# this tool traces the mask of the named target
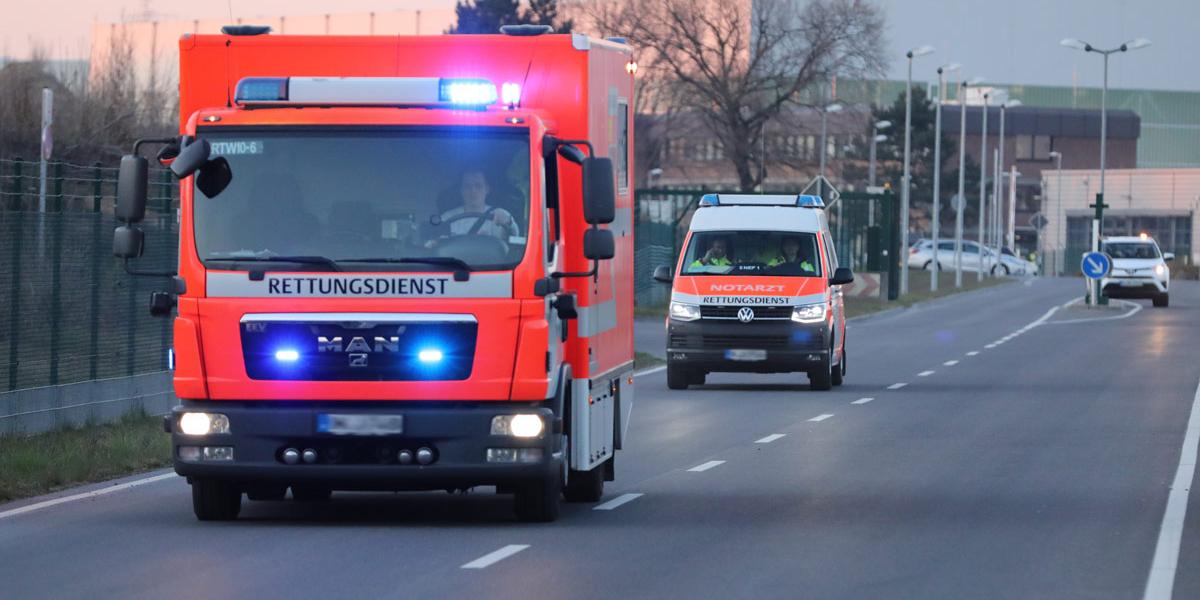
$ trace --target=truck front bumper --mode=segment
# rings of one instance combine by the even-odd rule
[[[417,490],[458,488],[482,485],[511,485],[540,480],[563,468],[562,426],[546,403],[484,402],[331,402],[317,403],[281,401],[242,402],[230,401],[185,401],[165,418],[165,427],[171,433],[175,472],[189,478],[207,478],[251,484],[308,485],[340,490]],[[403,433],[394,435],[337,435],[318,432],[317,421],[320,414],[403,415]],[[545,427],[539,438],[521,438],[490,434],[493,416],[516,414],[541,414]],[[229,418],[229,433],[194,436],[181,433],[178,419],[183,412],[221,413]],[[180,448],[231,448],[232,460],[184,459]],[[489,462],[488,449],[517,449],[524,462]],[[294,464],[285,463],[284,452],[288,449],[315,450],[317,459],[310,464],[302,460]],[[418,465],[415,456],[422,447],[433,451],[433,462]],[[410,464],[400,464],[400,450],[407,450],[415,457]]]
[[[819,368],[828,360],[830,342],[827,323],[803,324],[788,320],[742,323],[737,321],[700,319],[688,322],[672,320],[668,322],[667,355],[669,362],[709,372],[759,372],[763,373],[804,371]]]

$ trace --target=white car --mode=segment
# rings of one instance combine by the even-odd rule
[[[1168,307],[1169,301],[1170,271],[1166,263],[1174,259],[1174,254],[1161,252],[1156,242],[1147,236],[1137,236],[1117,237],[1103,238],[1101,250],[1112,258],[1112,269],[1108,277],[1101,279],[1101,286],[1104,294],[1111,298],[1151,298],[1155,307]]]
[[[933,259],[933,245],[931,239],[920,239],[909,248],[908,268],[931,270]],[[993,274],[1003,275],[1027,273],[1024,266],[1002,260],[997,262],[995,252],[988,248],[982,248],[984,268]],[[980,245],[975,241],[962,240],[962,268],[964,272],[976,272],[980,270]],[[942,239],[938,245],[938,261],[941,271],[953,271],[955,264],[955,241]],[[1010,257],[1016,261],[1025,262],[1015,257]]]
[[[1036,275],[1038,270],[1037,265],[1030,261],[1023,259],[1016,255],[1007,247],[1001,248],[1001,265],[1007,274],[1020,275]]]

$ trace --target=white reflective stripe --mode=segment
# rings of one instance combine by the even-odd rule
[[[257,314],[246,314],[241,319],[241,323],[252,322],[295,322],[318,323],[363,322],[382,323],[473,322],[478,322],[473,315],[461,314],[426,313],[261,313]]]
[[[748,294],[732,295],[727,294],[702,296],[673,291],[671,301],[700,305],[737,306],[743,304],[736,302],[706,302],[705,299],[728,299],[741,297],[753,298],[757,296]],[[784,306],[793,305],[800,305],[825,302],[826,298],[824,293],[801,296],[777,296],[784,299],[784,302],[776,304],[758,304],[761,305],[779,305]]]
[[[578,308],[578,327],[579,335],[583,337],[590,337],[617,327],[616,303],[615,299],[597,304]]]
[[[251,281],[246,271],[232,272],[210,271],[206,275],[207,297],[313,298],[318,297],[379,298],[512,298],[512,272],[484,273],[472,273],[468,281],[455,281],[450,273],[428,274],[390,273],[266,273],[262,281]]]

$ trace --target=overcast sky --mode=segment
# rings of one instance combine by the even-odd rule
[[[1137,37],[1148,37],[1154,45],[1111,60],[1110,83],[1113,87],[1200,90],[1200,0],[876,0],[888,13],[889,76],[901,80],[905,75],[904,50],[926,43],[937,47],[937,53],[919,60],[914,68],[914,79],[930,80],[938,63],[962,62],[965,77],[982,76],[993,82],[1057,85],[1071,85],[1074,75],[1081,86],[1099,86],[1101,79],[1101,57],[1059,47],[1056,42],[1064,37],[1077,37],[1104,48]],[[216,0],[204,3],[191,0],[6,0],[0,27],[0,53],[23,58],[27,54],[31,39],[51,48],[57,57],[85,56],[92,21],[117,21],[123,15],[141,15],[149,7],[163,20],[219,18],[230,14],[248,19],[261,15],[380,11],[408,8],[453,6],[454,0],[265,0]]]

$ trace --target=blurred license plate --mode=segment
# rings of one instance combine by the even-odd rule
[[[317,432],[338,435],[395,435],[403,433],[403,415],[333,414],[321,413],[317,415]]]
[[[735,361],[761,361],[766,360],[767,356],[766,350],[756,349],[731,349],[726,351],[725,355],[727,359]]]
[[[1141,287],[1143,284],[1143,282],[1135,280],[1126,280],[1121,282],[1121,286],[1126,287]]]

